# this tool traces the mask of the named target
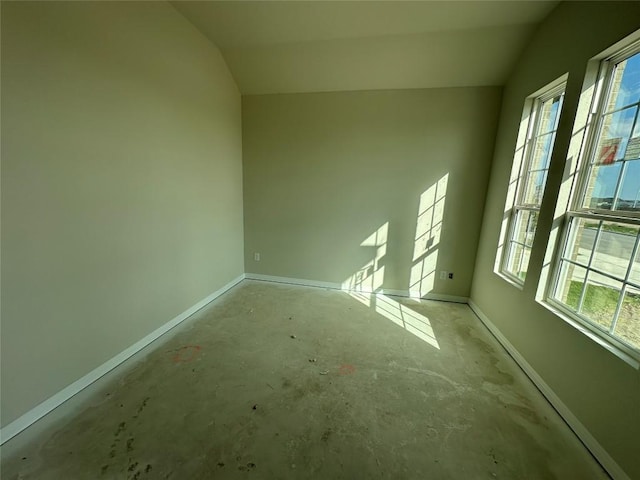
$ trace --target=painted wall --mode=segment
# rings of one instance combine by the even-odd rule
[[[243,132],[245,211],[245,263],[247,272],[326,282],[358,284],[396,290],[418,289],[422,293],[437,293],[468,297],[501,96],[499,87],[478,88],[371,91],[330,93],[243,96]],[[440,280],[440,270],[453,271],[453,280]],[[261,254],[259,263],[253,259],[256,252]]]
[[[535,301],[536,289],[551,228],[556,198],[561,181],[574,118],[588,60],[640,27],[640,2],[563,2],[551,14],[536,33],[505,88],[504,98],[471,295],[472,299],[541,376],[572,412],[631,478],[640,478],[640,463],[637,456],[640,430],[640,372],[604,349]],[[525,97],[567,72],[569,76],[564,110],[560,122],[552,164],[525,286],[521,291],[509,284],[493,272],[516,137]]]
[[[241,110],[240,95],[218,50],[166,2],[2,2],[2,426],[13,420],[243,273]]]

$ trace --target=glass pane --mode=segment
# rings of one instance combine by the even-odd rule
[[[590,259],[593,248],[597,230],[600,222],[596,221],[579,218],[572,219],[567,247],[563,257],[587,266]]]
[[[606,165],[611,164],[624,158],[625,150],[630,137],[637,108],[634,106],[611,114],[607,114],[602,117],[602,127],[594,161],[597,165]]]
[[[613,275],[621,280],[625,278],[633,250],[639,227],[627,224],[612,222],[602,222],[599,235],[592,262],[591,267],[606,273]]]
[[[543,105],[541,109],[540,115],[539,130],[538,134],[542,134],[554,131],[557,127],[557,124],[561,102],[562,94],[546,101]]]
[[[608,110],[621,108],[625,106],[640,101],[640,53],[638,53],[616,65],[614,73],[609,106]]]
[[[620,173],[622,163],[615,163],[611,165],[598,166],[594,165],[585,191],[585,196],[583,204],[586,208],[611,209],[613,204],[613,198]]]
[[[573,310],[577,311],[586,273],[586,269],[581,267],[576,266],[567,262],[562,262],[559,278],[553,297]]]
[[[531,162],[529,170],[537,170],[549,168],[550,157],[552,152],[553,142],[555,135],[554,133],[549,133],[535,138],[532,144],[533,151],[532,152]]]
[[[582,305],[581,313],[595,323],[601,325],[604,329],[608,330],[611,326],[616,309],[622,284],[619,282],[593,272],[589,272],[586,288]]]
[[[520,210],[516,210],[516,218],[513,237],[513,240],[526,245],[530,247],[533,242],[537,225],[538,213],[534,211]]]
[[[636,284],[636,285],[640,286],[640,244],[637,252],[630,272],[629,281]]]
[[[521,204],[532,205],[540,205],[544,191],[547,174],[547,170],[542,170],[540,171],[535,171],[528,174],[525,179],[524,188],[524,192]]]
[[[525,244],[530,247],[533,245],[537,225],[538,217],[538,212],[528,212],[527,224],[526,228],[525,237]]]
[[[640,210],[640,160],[626,162],[626,168],[622,179],[620,191],[615,209],[620,210],[633,211]],[[640,141],[638,145],[640,146]]]
[[[640,119],[637,119],[632,136],[628,143],[624,156],[624,160],[632,160],[640,158]]]
[[[525,279],[529,256],[529,249],[519,244],[511,242],[509,252],[506,268],[507,271],[523,280]]]
[[[617,323],[613,334],[635,347],[640,349],[640,289],[627,287],[624,299],[621,308]]]

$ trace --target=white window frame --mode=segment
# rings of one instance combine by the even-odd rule
[[[570,308],[554,296],[560,280],[562,262],[574,263],[564,256],[572,246],[571,227],[572,221],[579,219],[592,220],[597,222],[608,221],[624,223],[631,226],[640,225],[640,212],[613,210],[614,204],[611,210],[585,207],[583,203],[594,163],[592,161],[596,154],[604,116],[612,112],[604,112],[612,86],[614,67],[618,63],[640,52],[640,41],[618,51],[600,62],[598,75],[589,113],[590,118],[584,123],[593,125],[587,132],[585,141],[580,151],[576,179],[571,192],[569,204],[562,220],[560,238],[553,255],[553,266],[546,285],[543,301],[557,311],[561,316],[568,317],[569,321],[574,321],[605,342],[605,346],[616,353],[623,352],[619,356],[637,368],[640,360],[640,348],[632,346],[622,339],[615,336],[614,332],[627,286],[640,287],[629,279],[633,264],[640,247],[640,232],[636,237],[624,278],[619,278],[591,266],[601,228],[597,228],[586,271],[586,280],[589,272],[597,273],[621,282],[622,286],[610,328],[605,329],[594,321]],[[640,123],[640,102],[623,106],[623,109],[635,105],[639,108],[634,121]],[[614,203],[619,192],[623,174],[618,179],[613,198]],[[587,282],[583,282],[578,311],[583,301]],[[622,169],[625,169],[628,161],[623,159]],[[631,357],[635,361],[629,362],[626,356]],[[635,123],[630,131],[632,135],[635,128]]]
[[[527,178],[535,171],[531,169],[536,141],[541,135],[539,131],[540,125],[540,114],[544,103],[560,95],[560,101],[553,129],[549,132],[545,132],[544,135],[552,134],[552,138],[549,147],[549,156],[551,157],[555,143],[556,135],[564,101],[564,95],[566,87],[566,76],[551,83],[528,98],[524,108],[523,117],[526,121],[526,125],[522,123],[520,128],[524,130],[525,138],[517,143],[516,152],[512,168],[511,178],[515,178],[515,189],[512,198],[507,198],[507,208],[509,216],[505,232],[502,236],[502,250],[499,254],[499,273],[517,286],[522,287],[525,280],[513,272],[508,268],[514,243],[520,245],[523,252],[530,252],[527,259],[526,271],[528,271],[528,265],[536,231],[535,226],[532,233],[530,245],[519,242],[515,238],[519,212],[528,211],[539,215],[541,205],[546,185],[551,158],[546,168],[534,170],[537,172],[545,172],[545,177],[539,202],[534,204],[525,203],[524,198],[526,194]],[[522,155],[517,154],[522,147]],[[521,257],[520,262],[521,268],[523,259]],[[519,137],[524,133],[520,131]]]

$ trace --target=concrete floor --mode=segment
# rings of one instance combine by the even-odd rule
[[[466,305],[386,297],[352,296],[343,292],[246,280],[199,313],[171,337],[97,385],[72,415],[54,422],[34,440],[4,450],[2,479],[199,479],[209,478],[394,479],[609,479],[571,431]]]

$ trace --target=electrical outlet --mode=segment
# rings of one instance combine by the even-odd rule
[[[447,273],[449,273],[445,271],[441,271],[440,274],[440,279],[443,280],[447,279]]]
[[[448,278],[451,279],[453,279],[453,274],[454,276],[453,272],[451,272],[448,274]]]
[[[254,260],[257,262],[261,261],[260,260],[260,253],[254,253]]]

